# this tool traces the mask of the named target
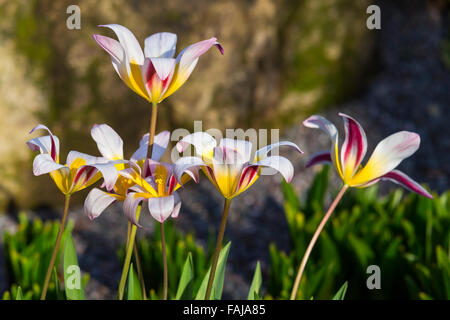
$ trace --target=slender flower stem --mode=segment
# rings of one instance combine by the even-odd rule
[[[65,195],[65,202],[63,214],[57,237],[51,258],[50,263],[48,267],[41,295],[41,300],[45,300],[47,292],[50,279],[52,273],[56,258],[60,245],[61,240],[63,232],[65,228],[65,225],[68,213],[70,199],[70,195]]]
[[[147,300],[145,285],[145,283],[142,269],[139,255],[138,250],[138,244],[136,241],[134,248],[134,253],[136,262],[136,266],[139,280],[140,281],[142,294],[143,300]]]
[[[336,197],[333,201],[325,215],[321,221],[312,238],[306,250],[301,262],[290,298],[291,300],[295,300],[304,270],[312,250],[320,234],[326,223],[330,217],[345,192],[348,188],[348,185],[344,185],[341,189]]]
[[[205,300],[209,300],[211,292],[217,265],[220,252],[222,245],[223,238],[227,221],[227,219],[231,202],[231,199],[225,199],[224,207],[219,231],[217,239],[216,246],[213,258],[213,261],[209,278],[206,292],[205,296]]]
[[[152,150],[153,146],[155,133],[156,129],[157,111],[158,111],[157,104],[158,103],[152,103],[152,109],[150,125],[149,132],[149,137],[148,144],[149,144],[147,152],[148,158],[151,158],[152,154]]]
[[[137,228],[137,226],[133,224],[131,228],[131,231],[127,247],[124,265],[119,285],[119,300],[123,300],[124,290],[125,285],[130,265],[131,259]],[[137,208],[136,213],[136,219],[138,222],[139,218],[141,209],[141,205],[140,204]]]
[[[162,248],[163,264],[164,271],[163,276],[163,284],[164,282],[163,291],[163,299],[167,301],[168,289],[168,268],[167,263],[166,246],[164,230],[164,223],[160,223],[161,243]]]

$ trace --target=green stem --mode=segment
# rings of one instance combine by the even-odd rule
[[[45,300],[52,271],[55,263],[57,254],[59,249],[62,236],[64,230],[67,217],[68,213],[70,199],[70,195],[65,195],[65,202],[63,214],[56,241],[55,244],[52,254],[49,266],[48,267],[41,295],[41,300]]]
[[[164,268],[163,277],[163,299],[167,301],[168,291],[168,268],[167,263],[166,246],[164,228],[164,223],[160,223],[161,243],[162,248],[163,264],[163,270]]]
[[[140,260],[138,247],[138,243],[136,241],[134,248],[134,253],[135,257],[136,265],[137,270],[140,283],[141,283],[141,287],[143,300],[147,300],[145,285],[145,283],[142,269]]]
[[[321,221],[312,238],[306,250],[301,262],[290,298],[291,300],[295,300],[304,270],[312,250],[319,236],[325,225],[328,220],[347,189],[348,189],[349,185],[344,185],[341,189],[336,197],[330,206],[327,212]]]
[[[130,265],[131,259],[137,228],[137,226],[133,224],[131,228],[131,231],[127,247],[125,260],[121,277],[119,285],[119,300],[123,300],[124,290],[127,277]],[[136,213],[136,220],[139,221],[139,218],[141,209],[141,205],[140,204],[137,208]]]
[[[152,103],[152,109],[150,125],[149,132],[148,148],[147,152],[148,158],[151,158],[152,154],[152,150],[153,146],[155,133],[156,129],[157,111],[158,111],[157,104],[158,103]]]
[[[213,258],[213,261],[209,278],[206,292],[205,296],[205,300],[209,300],[215,275],[216,269],[221,248],[226,225],[230,206],[231,202],[231,199],[225,199],[224,207],[219,231],[217,239],[216,246]]]

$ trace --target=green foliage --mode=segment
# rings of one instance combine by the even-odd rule
[[[59,222],[47,222],[43,223],[40,219],[30,221],[23,212],[19,216],[19,223],[17,232],[13,234],[5,231],[4,238],[4,249],[11,292],[6,294],[8,296],[17,297],[17,286],[20,286],[23,293],[23,299],[39,299],[42,285],[44,281],[46,272],[50,261],[52,252],[59,228]],[[54,281],[50,281],[49,287],[47,295],[47,299],[57,299],[57,294]],[[73,222],[69,221],[63,234],[62,239],[62,245],[73,228]],[[60,262],[59,258],[61,254],[63,246],[61,246],[55,265],[57,270],[59,270]]]
[[[410,192],[404,197],[405,190],[399,188],[385,196],[378,196],[378,185],[365,189],[352,189],[346,193],[321,234],[308,262],[297,298],[302,299],[330,299],[344,281],[348,281],[350,286],[346,296],[350,299],[450,299],[450,214],[449,191],[430,200]],[[289,297],[299,264],[307,246],[324,213],[327,205],[324,200],[328,189],[328,169],[326,166],[316,177],[303,202],[298,199],[290,185],[284,183],[283,190],[285,197],[285,211],[291,239],[291,252],[287,254],[276,249],[274,245],[270,246],[270,265],[268,285],[269,298],[285,299]],[[381,290],[369,290],[366,285],[366,281],[369,276],[366,272],[368,266],[374,264],[381,268]]]
[[[221,249],[219,256],[215,275],[210,296],[210,300],[220,300],[222,295],[224,280],[226,264],[230,247],[232,242],[229,242],[226,246]],[[205,299],[207,286],[210,274],[211,268],[210,266],[207,273],[204,276],[200,287],[195,297],[196,300],[201,300]]]
[[[141,286],[140,285],[139,279],[133,267],[133,263],[131,263],[128,275],[127,284],[127,285],[125,289],[125,296],[126,300],[141,300],[143,299]]]
[[[67,300],[85,300],[83,285],[82,284],[81,272],[79,266],[74,244],[71,235],[69,234],[65,242],[64,255],[64,275],[65,291]]]
[[[192,233],[185,234],[176,230],[171,220],[164,223],[165,229],[165,234],[168,269],[168,283],[169,281],[168,295],[169,299],[177,298],[180,299],[184,297],[178,296],[178,286],[182,272],[192,272],[193,282],[190,284],[192,292],[196,292],[200,286],[202,279],[201,275],[206,273],[211,257],[211,242],[209,245],[208,254],[206,254],[203,248],[195,243],[194,237]],[[150,291],[149,299],[162,297],[163,285],[163,264],[161,246],[161,241],[159,228],[155,228],[154,233],[142,238],[137,241],[138,245],[138,249],[146,289]],[[192,270],[187,271],[185,266],[190,252],[192,256]],[[125,249],[123,246],[119,253],[120,262],[124,261]],[[134,257],[133,254],[133,260],[135,265]]]
[[[347,290],[348,286],[348,282],[345,282],[335,295],[333,298],[333,300],[344,300]]]
[[[260,264],[258,260],[255,270],[254,276],[251,284],[250,287],[248,295],[248,300],[260,300],[261,294],[262,277]]]

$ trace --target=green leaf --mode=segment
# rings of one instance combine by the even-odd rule
[[[78,263],[78,261],[73,240],[71,235],[68,235],[65,242],[64,255],[64,277],[65,289],[66,295],[68,300],[85,300],[84,292],[81,280],[81,272]]]
[[[250,288],[248,295],[248,300],[258,300],[261,295],[262,276],[261,273],[260,262],[258,261],[256,266],[254,275]]]
[[[179,300],[183,298],[190,299],[192,299],[192,283],[194,276],[194,269],[193,260],[191,252],[189,252],[185,262],[183,268],[178,287],[176,295],[175,300]]]
[[[57,300],[64,300],[64,297],[62,292],[60,288],[59,281],[57,274],[56,267],[54,267],[53,270],[53,274],[55,285],[55,289]]]
[[[347,280],[341,287],[335,295],[332,300],[344,300],[346,293],[348,285],[348,284]]]
[[[125,293],[126,300],[142,300],[142,292],[139,279],[133,268],[133,263],[131,263],[128,276],[126,294]]]
[[[23,300],[23,296],[21,287],[19,285],[17,289],[16,300]]]
[[[230,241],[226,246],[222,248],[221,252],[220,252],[215,276],[212,287],[211,294],[211,300],[219,300],[221,299],[224,280],[225,271],[226,263],[231,243]],[[211,266],[203,279],[203,280],[195,298],[195,300],[202,300],[205,298],[207,286],[211,269]]]

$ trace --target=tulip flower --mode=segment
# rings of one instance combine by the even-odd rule
[[[152,145],[156,128],[157,104],[172,94],[184,84],[194,69],[200,56],[207,52],[212,46],[216,46],[223,55],[223,49],[215,37],[190,45],[180,52],[178,56],[174,59],[176,47],[177,37],[174,33],[165,32],[153,34],[145,39],[143,52],[139,43],[133,33],[125,27],[117,24],[109,24],[99,26],[110,28],[116,35],[119,41],[102,35],[93,35],[94,39],[106,52],[110,54],[113,66],[119,76],[127,86],[152,104],[152,113],[149,132],[149,144]]]
[[[177,178],[186,169],[192,170],[196,168],[201,168],[204,173],[225,199],[225,203],[224,207],[210,274],[205,299],[209,300],[218,259],[222,243],[230,205],[232,199],[246,190],[260,177],[262,168],[266,167],[274,169],[280,173],[288,183],[291,181],[294,173],[293,167],[290,161],[284,157],[280,156],[268,156],[270,151],[281,146],[288,146],[300,153],[303,153],[298,146],[292,142],[284,141],[264,147],[256,151],[252,162],[251,159],[252,143],[242,140],[222,139],[218,145],[212,136],[203,132],[196,132],[185,137],[177,143],[176,147],[179,152],[183,152],[190,144],[194,146],[197,157],[183,157],[176,162],[178,173],[176,173]]]
[[[115,202],[122,202],[126,199],[128,191],[136,183],[120,174],[110,193],[97,188],[92,189],[89,193],[85,201],[84,208],[85,212],[91,220],[96,218],[110,205]],[[129,161],[124,160],[123,149],[123,140],[111,127],[105,124],[95,125],[91,130],[91,134],[99,150],[103,157],[110,160],[114,163],[117,170],[122,170],[130,166]],[[146,295],[144,281],[138,256],[138,252],[134,243],[136,234],[136,227],[129,222],[127,236],[127,250],[126,257],[119,286],[119,299],[123,299],[124,288],[128,273],[133,249],[135,253],[139,277],[144,299]],[[169,141],[170,135],[169,131],[164,131],[155,136],[154,143],[152,147],[152,160],[159,160],[165,152]],[[143,166],[147,155],[148,143],[148,134],[145,134],[140,141],[139,147],[131,157],[131,162],[136,166]],[[134,217],[136,224],[139,218],[140,210],[140,206],[135,208]]]
[[[31,150],[41,152],[35,158],[33,164],[33,172],[36,176],[48,173],[51,177],[60,191],[65,195],[65,204],[61,223],[43,287],[41,295],[41,300],[45,299],[51,274],[55,261],[68,213],[70,197],[73,193],[81,190],[91,185],[96,182],[103,176],[106,188],[110,190],[114,185],[118,175],[116,168],[112,165],[108,164],[108,160],[101,157],[94,157],[80,152],[72,151],[68,153],[66,164],[60,164],[59,149],[59,140],[46,126],[39,124],[29,132],[31,133],[39,129],[43,129],[47,131],[49,135],[36,138],[30,140],[26,143]]]
[[[86,198],[84,208],[85,212],[91,220],[97,218],[108,206],[117,201],[122,202],[125,200],[129,188],[136,184],[131,180],[119,174],[111,192],[107,192],[97,188],[92,189]],[[103,124],[101,125],[96,125],[91,129],[91,134],[96,143],[99,150],[103,157],[110,160],[124,160],[123,151],[123,140],[109,125]],[[163,155],[167,147],[169,141],[170,135],[169,131],[164,131],[155,136],[155,140],[153,146],[152,159],[158,161]],[[139,147],[131,157],[131,160],[142,167],[147,154],[148,144],[148,134],[145,134],[141,139]],[[125,169],[126,163],[119,163],[115,165],[118,170]]]
[[[420,136],[414,132],[402,131],[393,134],[379,142],[366,164],[362,166],[362,162],[367,150],[366,134],[360,124],[354,118],[339,112],[344,121],[345,139],[340,149],[337,129],[333,124],[323,117],[316,115],[310,117],[302,123],[307,127],[320,129],[329,135],[332,141],[331,150],[316,153],[307,161],[306,168],[319,164],[333,164],[344,184],[319,225],[303,257],[291,295],[291,300],[295,299],[305,266],[314,245],[320,233],[346,190],[350,187],[364,188],[372,185],[381,180],[389,180],[425,197],[432,198],[432,195],[416,182],[404,173],[395,169],[403,160],[416,152],[420,144]]]

